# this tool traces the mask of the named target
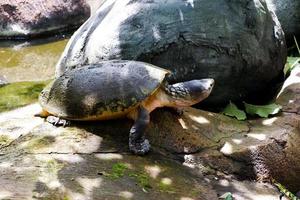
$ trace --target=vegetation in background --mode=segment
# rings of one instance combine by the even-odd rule
[[[287,197],[288,199],[293,200],[300,200],[300,198],[299,198],[288,190],[281,184],[279,183],[274,179],[272,179],[273,184],[277,187],[280,192],[281,193]]]
[[[226,192],[226,193],[219,197],[219,199],[229,200],[233,200],[233,198],[232,193],[228,192]]]
[[[244,107],[245,111],[238,108],[234,103],[230,102],[225,108],[222,113],[225,115],[232,117],[234,117],[239,120],[245,120],[248,118],[247,117],[246,113],[253,116],[257,115],[260,117],[266,118],[270,115],[274,115],[278,113],[279,113],[282,108],[281,106],[274,103],[273,103],[266,105],[255,105],[249,104],[244,102]]]
[[[237,118],[239,120],[246,120],[247,118],[246,113],[242,110],[239,109],[234,103],[230,102],[225,108],[222,113],[228,116]]]
[[[37,101],[38,99],[39,94],[49,81],[42,81],[38,82],[19,82],[6,85],[0,87],[0,112],[8,111],[13,109],[27,105]]]

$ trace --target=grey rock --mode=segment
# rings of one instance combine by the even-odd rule
[[[34,37],[38,35],[45,34],[56,33],[60,31],[64,31],[68,30],[73,29],[81,25],[90,15],[90,9],[87,3],[83,0],[69,0],[71,1],[59,0],[48,1],[38,0],[33,1],[27,0],[5,0],[0,2],[0,38],[23,38]]]

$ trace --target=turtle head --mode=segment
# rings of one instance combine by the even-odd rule
[[[175,107],[181,107],[190,106],[200,102],[209,96],[213,88],[214,84],[214,79],[202,79],[198,80],[194,80],[178,83],[171,85],[166,86],[166,91],[170,98],[170,105],[172,105]]]

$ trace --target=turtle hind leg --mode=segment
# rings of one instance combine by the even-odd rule
[[[148,140],[146,139],[145,138],[144,132],[150,120],[150,116],[148,110],[142,107],[140,107],[137,112],[137,116],[135,120],[134,124],[130,130],[129,137],[129,148],[132,153],[139,155],[144,155],[149,152],[150,148],[150,145]]]
[[[52,116],[48,116],[46,119],[47,122],[55,126],[64,126],[62,127],[68,126],[72,123],[71,122],[67,120],[59,118],[60,117]]]

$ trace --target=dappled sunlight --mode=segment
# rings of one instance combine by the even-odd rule
[[[264,134],[260,134],[248,133],[247,136],[251,138],[257,139],[258,140],[262,140],[260,141],[267,139],[267,136]]]
[[[13,197],[13,193],[9,192],[10,191],[0,190],[0,199],[10,199],[8,198]]]
[[[91,110],[92,109],[95,104],[96,106],[98,99],[97,100],[97,95],[96,93],[92,93],[90,94],[89,94],[85,96],[84,97],[82,101],[83,105],[87,106],[86,107],[85,109]]]
[[[134,195],[132,192],[126,191],[121,191],[120,193],[119,191],[119,196],[126,199],[131,199],[135,196]]]
[[[196,200],[193,198],[185,197],[181,197],[180,200]]]
[[[119,160],[123,159],[123,155],[115,153],[105,153],[101,154],[96,154],[95,157],[101,160]]]
[[[69,197],[71,198],[69,199],[80,200],[85,200],[88,198],[83,194],[79,193],[68,190],[68,192],[67,192]]]
[[[80,155],[76,154],[54,154],[53,157],[54,158],[57,160],[69,163],[79,163],[84,162],[84,160]]]
[[[162,170],[159,166],[155,165],[153,166],[146,166],[144,167],[146,172],[148,173],[150,177],[156,179],[162,171]]]
[[[100,147],[103,140],[102,138],[85,130],[74,127],[61,128],[57,128],[49,124],[46,125],[42,131],[38,129],[40,131],[32,131],[31,133],[33,136],[18,145],[22,148],[26,148],[32,152],[39,153],[49,153],[53,152],[58,153],[92,153],[97,151]],[[77,156],[76,162],[81,160]]]
[[[162,184],[167,185],[171,185],[173,181],[171,180],[173,179],[167,178],[162,178],[161,181]]]
[[[13,163],[11,162],[6,162],[8,161],[4,162],[1,162],[0,164],[0,168],[9,168],[13,166]]]
[[[274,122],[278,120],[278,118],[277,117],[273,117],[273,118],[266,119],[262,121],[262,124],[266,126],[270,126],[273,125]]]
[[[48,188],[53,190],[56,189],[64,189],[63,186],[59,180],[58,176],[58,172],[62,169],[64,165],[60,163],[59,163],[54,159],[51,157],[43,155],[36,155],[35,157],[38,159],[42,160],[45,162],[41,165],[44,166],[40,168],[40,174],[38,177],[38,181],[45,184]]]
[[[200,129],[196,126],[194,125],[190,126],[195,130],[199,130]]]
[[[300,84],[300,67],[298,66],[299,67],[295,67],[292,71],[290,76],[286,79],[280,92],[278,93],[277,98],[281,96],[288,87],[293,85],[296,84]]]
[[[230,184],[228,180],[226,179],[221,179],[217,182],[219,182],[219,184],[225,187],[228,187]]]
[[[34,103],[36,104],[33,104],[19,108],[18,108],[14,110],[0,113],[0,123],[8,121],[10,119],[17,119],[28,118],[33,118],[33,115],[41,111],[41,108],[39,104],[38,103]],[[37,118],[35,119],[39,119],[41,118]],[[22,115],[19,114],[22,113]],[[41,121],[43,121],[42,119]]]
[[[183,129],[188,129],[188,128],[185,122],[182,118],[179,118],[178,120]]]
[[[80,177],[76,178],[76,181],[81,185],[84,190],[85,196],[85,198],[91,198],[92,196],[93,190],[100,187],[100,186],[102,182],[102,178],[89,178],[83,177]]]
[[[202,116],[197,116],[190,114],[188,114],[188,117],[192,120],[200,124],[209,124],[210,122],[208,119]]]
[[[27,106],[10,111],[6,112],[0,113],[0,135],[7,135],[11,140],[16,139],[22,135],[24,135],[28,134],[31,130],[40,125],[44,123],[44,120],[40,118],[34,117],[32,116],[35,114],[41,109],[39,105],[37,104],[32,104]]]
[[[232,139],[232,142],[236,144],[242,144],[243,143],[242,139]]]
[[[193,155],[184,155],[184,161],[183,165],[193,169],[196,167],[193,163],[193,160],[195,160],[195,156]]]
[[[233,153],[233,148],[232,144],[228,143],[230,142],[225,142],[225,143],[221,149],[220,148],[220,152],[221,152],[226,155],[229,155]]]
[[[233,181],[229,182],[229,185],[222,185],[224,189],[227,192],[231,192],[235,200],[236,199],[251,199],[256,200],[254,199],[261,200],[272,200],[279,199],[279,194],[275,189],[261,183],[255,183],[247,181],[242,182],[238,181]],[[227,187],[231,189],[228,191]]]

